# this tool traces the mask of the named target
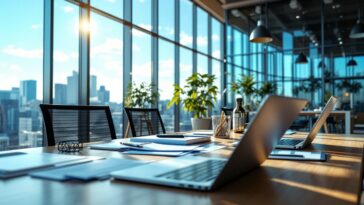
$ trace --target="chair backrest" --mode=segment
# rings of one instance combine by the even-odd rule
[[[228,108],[224,107],[220,109],[224,112],[225,115],[233,116],[232,115],[234,109],[232,108]]]
[[[53,146],[62,141],[73,140],[80,142],[92,142],[116,139],[116,135],[110,109],[108,106],[85,106],[63,105],[57,105],[41,104],[40,106],[45,124],[47,136],[48,146]]]
[[[134,137],[145,136],[158,134],[165,133],[165,128],[161,117],[158,109],[154,108],[124,108],[128,118],[133,138]]]

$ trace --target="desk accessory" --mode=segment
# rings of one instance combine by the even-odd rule
[[[57,145],[57,149],[61,152],[80,152],[83,148],[83,144],[77,141],[73,140],[69,140],[65,141],[60,141]]]
[[[212,120],[214,133],[214,137],[221,138],[229,138],[230,134],[230,116],[226,116],[224,112],[221,112],[221,116],[212,116]]]

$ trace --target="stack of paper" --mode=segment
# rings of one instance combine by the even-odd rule
[[[202,135],[201,136],[185,135],[185,137],[181,138],[162,138],[155,136],[147,136],[130,138],[130,141],[133,142],[139,142],[143,143],[150,142],[162,144],[177,145],[187,145],[205,142],[209,142],[211,138],[210,136]]]
[[[207,152],[223,148],[226,146],[215,144],[191,145],[172,145],[152,143],[148,143],[142,144],[142,147],[133,147],[120,144],[121,141],[127,141],[125,140],[116,140],[108,143],[98,144],[89,145],[91,149],[107,150],[116,151],[120,151],[126,154],[154,155],[165,156],[182,156],[188,154],[195,154],[201,152]]]

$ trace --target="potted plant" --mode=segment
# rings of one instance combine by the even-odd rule
[[[158,93],[153,91],[154,86],[151,82],[151,84],[147,84],[144,82],[138,85],[134,82],[133,83],[129,83],[128,87],[127,96],[124,100],[124,106],[126,107],[135,108],[139,108],[150,107],[151,105],[156,103],[159,95]]]
[[[174,92],[173,97],[167,106],[168,110],[172,105],[177,105],[182,104],[184,110],[193,114],[192,123],[192,130],[211,129],[212,123],[211,118],[207,118],[208,109],[213,107],[216,100],[218,89],[214,84],[216,78],[214,75],[195,73],[186,79],[186,85],[182,87],[176,84],[174,86]]]
[[[264,98],[264,96],[269,94],[273,94],[275,93],[277,89],[277,85],[275,83],[271,82],[263,82],[261,86],[257,92],[260,97],[262,98],[260,99]]]
[[[248,112],[249,111],[253,110],[253,106],[252,99],[257,92],[257,90],[255,87],[256,82],[255,81],[253,76],[242,75],[242,78],[238,80],[236,81],[238,82],[232,82],[231,85],[231,89],[232,91],[237,93],[238,94],[243,95],[244,98],[245,108]]]

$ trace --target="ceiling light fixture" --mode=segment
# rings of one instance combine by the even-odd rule
[[[298,15],[297,14],[296,19],[300,19],[300,16]]]
[[[257,21],[257,26],[250,34],[249,40],[250,42],[259,43],[268,43],[272,41],[273,41],[272,35],[271,34],[268,29],[264,26],[262,21],[261,19],[262,15],[260,15],[260,20]],[[265,13],[266,17],[266,22],[267,20],[267,3],[266,5]]]
[[[321,60],[318,65],[319,68],[323,68],[321,67],[326,68],[326,66],[324,62],[323,64]]]
[[[296,59],[295,63],[298,64],[304,64],[308,63],[308,61],[306,55],[302,52],[301,51]]]
[[[353,58],[352,56],[351,58],[348,62],[347,65],[348,67],[352,67],[357,66],[357,63]]]
[[[303,52],[302,50],[297,57],[295,61],[296,64],[304,64],[308,63],[307,57]],[[302,28],[304,35],[302,37],[302,48],[305,45],[304,42],[306,34],[305,31],[305,26],[303,26],[303,30]]]
[[[349,37],[354,39],[363,38],[364,38],[364,25],[361,21],[361,11],[359,6],[358,13],[358,18],[357,22],[352,29],[350,33]]]

